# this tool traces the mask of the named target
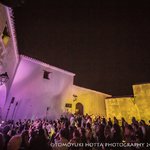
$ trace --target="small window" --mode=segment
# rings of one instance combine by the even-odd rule
[[[45,70],[44,69],[43,78],[46,79],[50,80],[50,76],[49,76],[51,72]]]
[[[72,108],[72,104],[68,103],[67,104],[66,102],[65,107],[70,108]]]

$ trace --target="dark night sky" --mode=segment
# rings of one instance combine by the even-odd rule
[[[110,1],[94,0],[45,0],[41,1],[37,0],[28,0],[25,5],[19,8],[15,8],[15,18],[17,37],[19,50],[21,54],[24,54],[60,68],[67,70],[76,74],[74,83],[77,85],[96,90],[117,96],[132,95],[132,84],[150,82],[150,10],[150,6],[146,0],[142,1],[139,3],[130,0],[118,1],[114,0]]]

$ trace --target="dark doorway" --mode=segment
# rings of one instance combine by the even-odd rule
[[[77,103],[76,106],[77,114],[83,115],[83,105],[81,103]]]

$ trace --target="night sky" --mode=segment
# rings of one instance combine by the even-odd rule
[[[150,6],[146,0],[143,0],[139,2],[128,0],[120,1],[113,0],[109,1],[95,0],[41,0],[43,1],[35,0],[28,0],[22,7],[16,8],[14,10],[16,29],[19,51],[20,53],[40,60],[57,67],[67,70],[76,74],[74,83],[77,85],[117,96],[132,95],[132,85],[136,83],[143,83],[150,82]]]

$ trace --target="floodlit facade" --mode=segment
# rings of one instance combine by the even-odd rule
[[[145,83],[141,84],[137,84],[133,85],[134,99],[135,97],[135,103],[139,109],[139,112],[141,119],[146,120],[148,122],[150,119],[150,110],[149,112],[150,106],[150,83]]]
[[[150,119],[150,110],[149,112],[150,104],[150,83],[144,83],[140,84],[136,84],[132,86],[133,88],[133,96],[123,97],[113,97],[107,98],[105,99],[106,107],[107,118],[113,118],[115,115],[120,121],[123,116],[128,122],[131,122],[132,117],[136,117],[138,121],[139,120],[144,120],[148,123]]]
[[[107,119],[108,118],[113,118],[115,117],[121,121],[122,116],[126,121],[127,121],[131,123],[132,117],[134,117],[139,120],[140,120],[140,115],[139,110],[136,104],[133,96],[127,96],[123,97],[116,97],[106,98],[105,102],[106,104]]]
[[[8,82],[5,84],[0,86],[0,117],[1,119],[2,109],[3,107],[6,102],[7,97],[13,80],[18,63],[19,59],[18,57],[19,57],[18,53],[16,40],[15,36],[15,32],[13,18],[13,14],[11,9],[7,7],[4,7],[0,2],[0,74],[7,73],[9,78]],[[0,79],[0,83],[2,82]]]
[[[16,119],[14,120],[32,118],[30,119],[41,118],[56,118],[64,112],[69,111],[73,113],[77,112],[81,114],[99,114],[105,116],[106,112],[105,107],[105,98],[109,95],[72,85],[73,83],[75,74],[61,69],[42,62],[33,58],[21,55],[18,54],[17,44],[15,34],[13,19],[12,11],[11,9],[0,4],[0,36],[1,34],[0,43],[0,73],[2,74],[6,72],[9,78],[8,82],[0,86],[0,92],[1,96],[0,101],[0,117],[6,120],[11,119]],[[78,97],[75,103],[72,98],[75,93]],[[72,110],[66,106],[71,103]]]
[[[60,69],[30,58],[25,56],[20,56],[20,61],[9,93],[7,100],[7,102],[4,107],[4,115],[5,117],[7,113],[7,109],[9,106],[13,97],[15,98],[14,104],[12,104],[12,106],[7,117],[9,118],[13,118],[17,119],[22,118],[26,119],[27,118],[37,118],[35,117],[44,118],[50,116],[53,118],[57,118],[62,112],[63,100],[64,100],[68,90],[72,85],[73,83],[74,74]],[[16,105],[16,109],[14,113],[13,114],[14,108]]]
[[[107,97],[111,97],[110,95],[100,92],[92,90],[85,88],[79,86],[73,85],[71,89],[71,97],[68,97],[66,100],[65,111],[68,111],[74,113],[84,114],[84,115],[88,114],[92,116],[92,115],[96,116],[98,115],[102,116],[106,116],[105,100]]]
[[[25,119],[46,118],[51,118],[51,119],[59,117],[63,113],[68,113],[68,112],[80,114],[88,114],[92,116],[98,115],[103,116],[109,118],[113,118],[114,116],[120,120],[123,116],[129,123],[134,115],[138,120],[142,119],[148,122],[150,118],[150,83],[133,85],[133,91],[134,95],[125,97],[111,97],[111,95],[92,90],[74,85],[74,78],[75,74],[50,65],[42,62],[33,58],[21,55],[18,52],[13,19],[13,14],[11,9],[0,4],[0,119],[6,120],[11,119],[17,120],[21,118],[21,119]],[[5,83],[6,76],[8,80]]]

